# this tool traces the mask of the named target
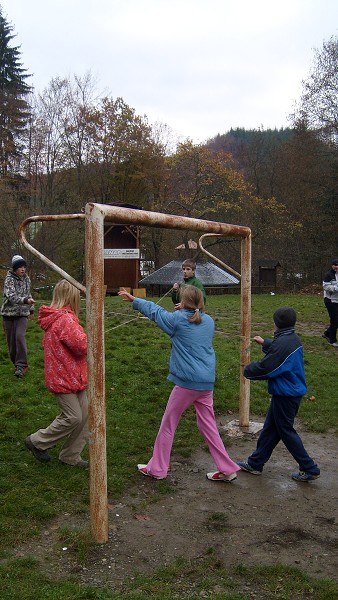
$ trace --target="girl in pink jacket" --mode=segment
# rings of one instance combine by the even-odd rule
[[[39,312],[38,321],[44,332],[43,340],[45,381],[48,389],[55,394],[61,412],[47,428],[39,430],[26,438],[25,445],[32,452],[36,459],[45,462],[51,461],[47,450],[55,446],[60,440],[65,440],[59,455],[59,462],[73,466],[88,467],[88,461],[81,459],[81,453],[88,438],[88,406],[86,390],[87,386],[87,336],[79,322],[80,292],[66,280],[61,280],[54,288],[51,306],[42,305]]]

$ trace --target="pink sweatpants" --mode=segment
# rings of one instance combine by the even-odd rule
[[[148,463],[147,468],[152,475],[166,478],[169,466],[171,451],[175,433],[177,427],[181,416],[186,409],[193,403],[196,411],[197,425],[209,448],[211,454],[218,470],[226,475],[233,473],[241,469],[231,458],[226,451],[218,430],[214,415],[213,404],[213,390],[204,391],[187,389],[179,386],[175,386],[170,395],[154,445],[152,457]]]

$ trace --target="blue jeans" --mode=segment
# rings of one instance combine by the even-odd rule
[[[265,464],[269,459],[275,447],[282,440],[287,449],[298,464],[300,470],[315,475],[320,475],[320,470],[306,451],[299,435],[293,427],[295,418],[297,414],[301,401],[301,397],[272,396],[270,406],[264,424],[262,431],[258,439],[256,449],[250,456],[248,460],[249,465],[258,471],[262,471]]]

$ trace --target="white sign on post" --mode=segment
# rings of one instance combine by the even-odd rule
[[[140,257],[140,250],[138,249],[131,249],[133,248],[125,249],[111,249],[105,248],[104,251],[104,259],[139,259]]]

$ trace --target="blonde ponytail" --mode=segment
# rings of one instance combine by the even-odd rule
[[[194,314],[188,317],[189,322],[197,324],[201,323],[202,319],[200,312],[204,310],[204,304],[203,295],[201,290],[191,285],[187,285],[183,287],[181,294],[181,307],[190,310],[194,310]]]

